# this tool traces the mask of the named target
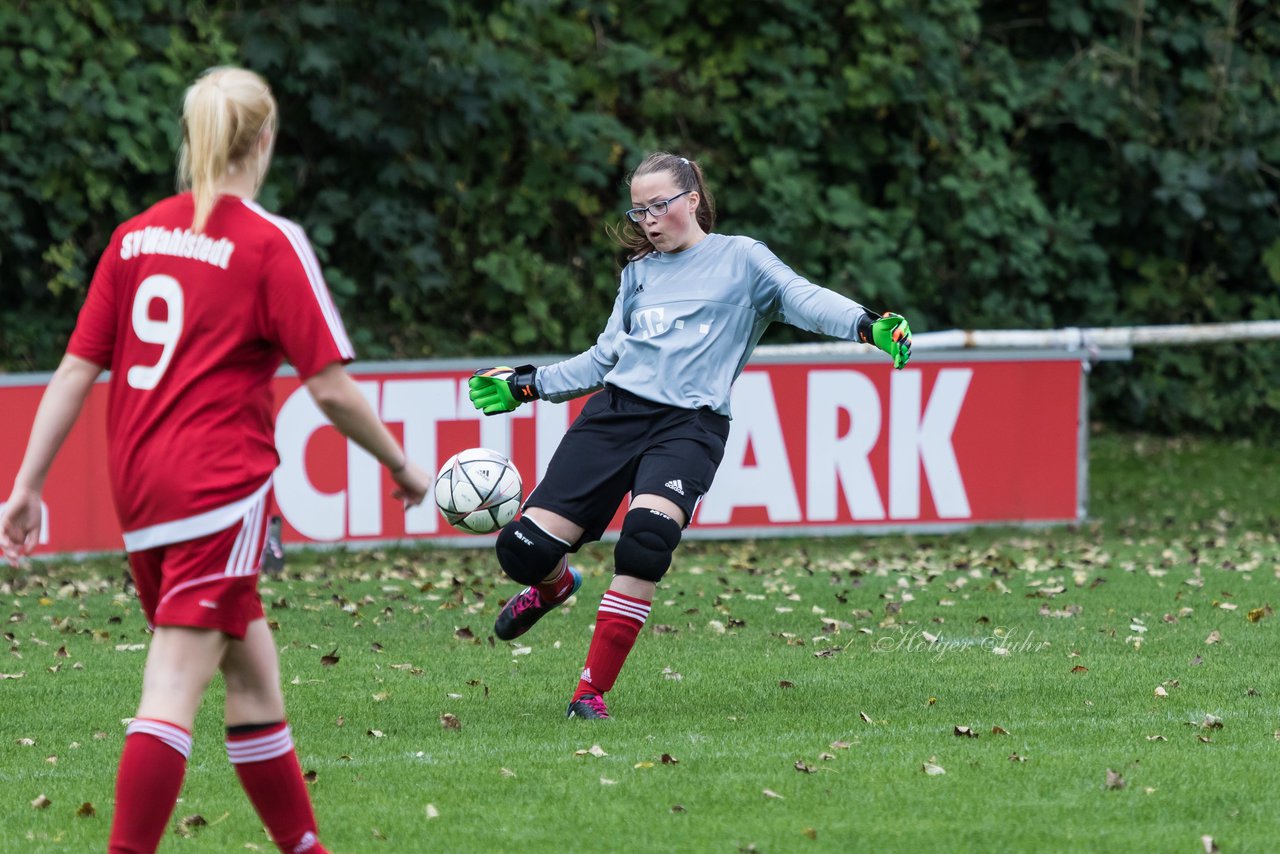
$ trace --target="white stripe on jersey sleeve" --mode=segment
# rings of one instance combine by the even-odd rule
[[[252,200],[243,199],[245,206],[279,229],[293,247],[303,268],[335,342],[340,353],[345,359],[355,359],[355,353],[322,276],[318,260],[302,228],[286,218],[270,213]]]

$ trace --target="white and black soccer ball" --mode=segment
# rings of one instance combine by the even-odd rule
[[[518,471],[508,458],[498,452],[484,448],[472,448],[460,452],[445,462],[437,475],[435,483],[435,497],[438,508],[450,525],[461,531],[472,534],[490,534],[512,521],[519,509],[522,499],[522,482]]]

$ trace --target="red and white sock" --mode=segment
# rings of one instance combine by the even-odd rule
[[[186,764],[192,750],[192,734],[183,728],[163,720],[136,718],[127,725],[125,743],[118,768],[115,796],[115,805],[109,842],[109,854],[152,854],[160,843],[182,786]]]
[[[318,841],[315,818],[289,729],[285,721],[257,726],[229,727],[226,742],[227,753],[248,796],[275,843],[286,854],[327,854]]]
[[[553,603],[559,602],[566,598],[572,589],[574,580],[566,556],[559,565],[559,572],[553,577],[534,586],[544,602]]]
[[[609,590],[604,595],[597,614],[596,624],[583,672],[572,700],[576,701],[587,694],[602,694],[611,689],[650,612],[651,602]]]

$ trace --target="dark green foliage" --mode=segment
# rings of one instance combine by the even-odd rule
[[[915,329],[1095,326],[1280,318],[1280,14],[1262,2],[1133,3],[1129,0],[979,3],[974,0],[817,0],[597,2],[222,4],[204,10],[166,2],[13,3],[0,11],[0,285],[5,293],[0,362],[16,370],[52,367],[94,264],[115,222],[170,190],[180,92],[199,69],[228,60],[257,69],[273,82],[284,126],[263,202],[306,225],[361,352],[366,358],[577,352],[594,342],[615,294],[618,252],[607,228],[620,225],[628,170],[650,149],[674,150],[700,159],[717,196],[721,231],[757,235],[800,273],[874,307],[907,313]],[[1173,430],[1280,432],[1280,372],[1269,345],[1150,352],[1094,375],[1096,415],[1113,422]],[[803,340],[804,334],[776,326],[769,340]]]

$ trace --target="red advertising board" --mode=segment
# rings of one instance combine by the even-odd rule
[[[975,525],[1066,522],[1083,516],[1083,372],[1080,357],[1057,354],[988,358],[933,352],[894,372],[881,361],[754,360],[733,387],[731,439],[715,482],[694,518],[690,536],[721,537],[900,530],[945,530]],[[278,467],[274,492],[288,543],[377,542],[422,538],[481,545],[486,539],[461,534],[449,527],[431,503],[406,511],[390,497],[390,480],[374,460],[330,427],[294,376],[276,377]],[[516,463],[529,494],[585,398],[564,405],[537,401],[506,417],[481,417],[465,396],[468,372],[451,363],[386,363],[352,370],[364,394],[422,467],[433,471],[451,454],[478,445],[506,453]],[[51,471],[44,495],[47,513],[38,553],[111,551],[122,547],[105,473],[106,385],[99,382]],[[0,388],[0,487],[5,493],[16,473],[45,377],[10,377]]]

